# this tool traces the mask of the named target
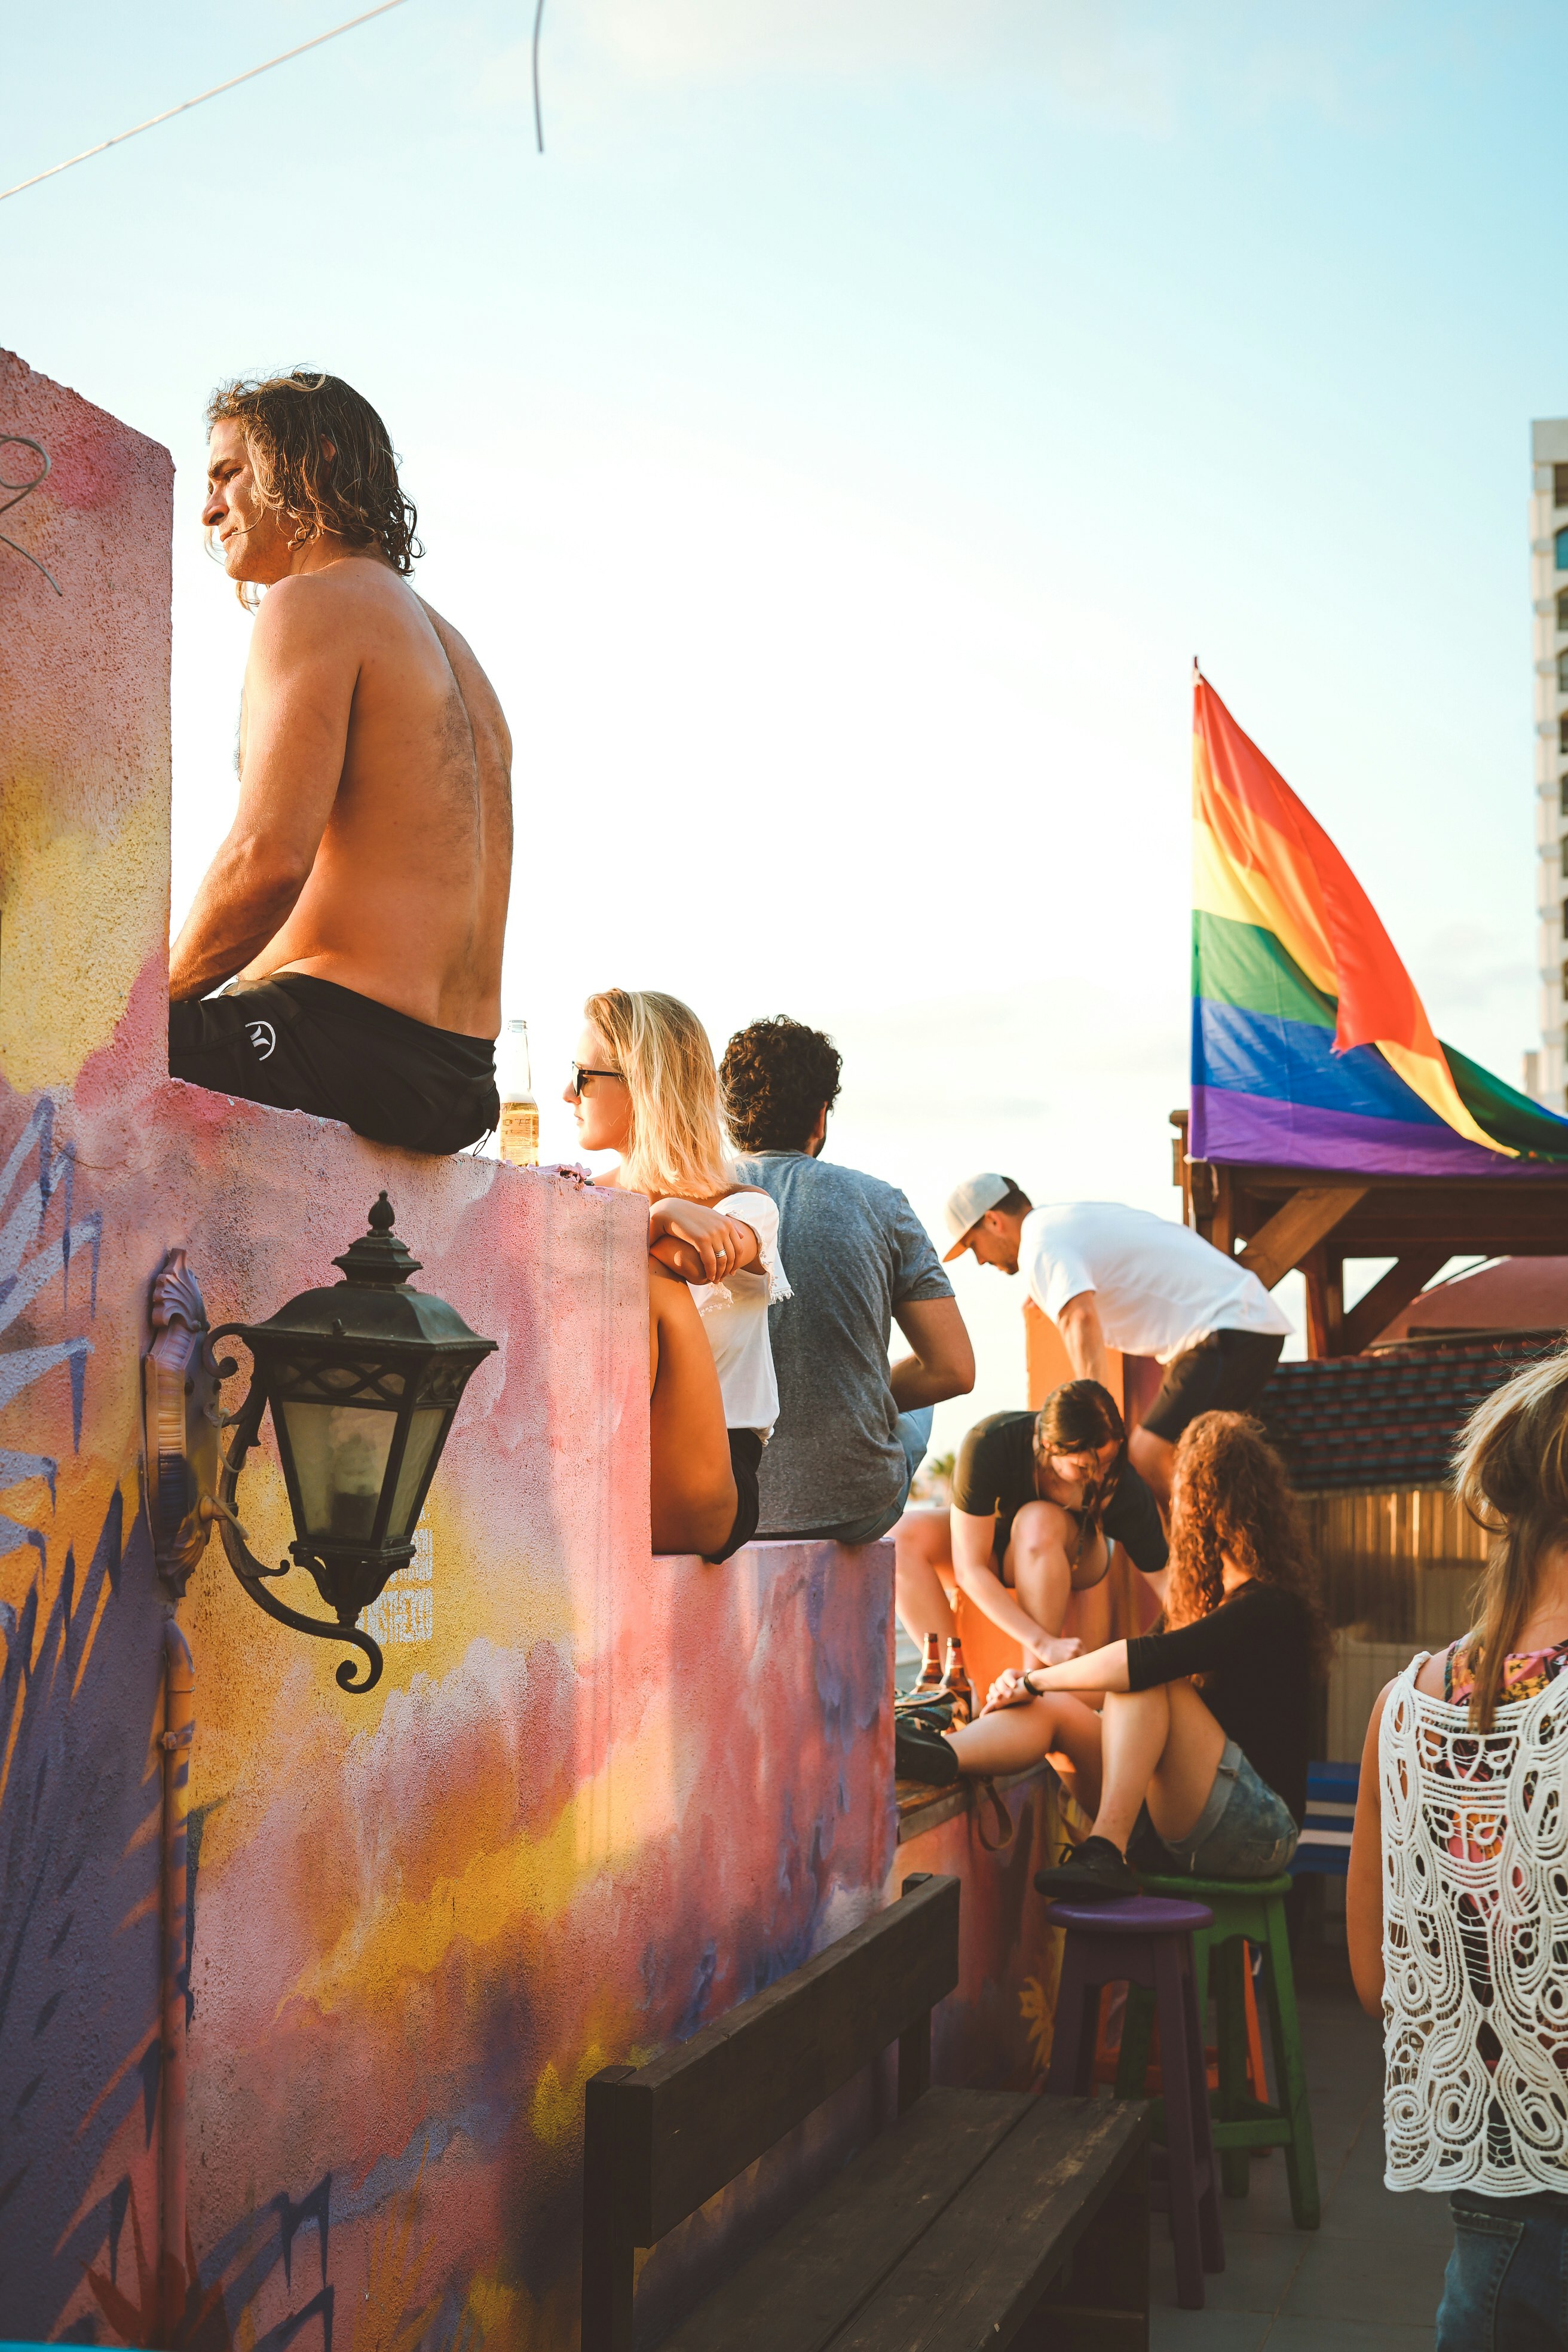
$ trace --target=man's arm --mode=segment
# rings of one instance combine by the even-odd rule
[[[305,573],[279,583],[267,592],[257,617],[246,674],[244,748],[239,803],[233,824],[198,890],[171,956],[170,992],[173,1002],[199,996],[250,962],[280,929],[310,876],[341,780],[359,665],[357,646],[344,633],[341,606],[329,581]]]
[[[1068,1300],[1055,1318],[1076,1376],[1110,1386],[1110,1366],[1106,1346],[1093,1292],[1085,1291]]]
[[[924,1300],[906,1300],[894,1308],[894,1318],[913,1352],[892,1365],[890,1378],[892,1395],[900,1412],[931,1405],[973,1391],[976,1369],[973,1347],[956,1299],[950,1296]]]

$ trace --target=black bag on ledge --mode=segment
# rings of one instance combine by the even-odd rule
[[[943,1733],[952,1727],[959,1711],[952,1696],[944,1694],[899,1695],[895,1700],[895,1778],[936,1787],[952,1787],[961,1777],[957,1758]]]

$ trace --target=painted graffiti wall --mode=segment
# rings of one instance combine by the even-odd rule
[[[431,1161],[365,1144],[337,1126],[186,1089],[165,1075],[171,463],[165,452],[8,356],[0,359],[0,437],[8,479],[47,472],[0,527],[0,2333],[12,2336],[348,2352],[570,2346],[574,2341],[582,2084],[599,2065],[649,2054],[791,1968],[880,1900],[892,1860],[890,1548],[760,1547],[719,1570],[648,1552],[645,1234],[637,1202],[479,1160]],[[259,1614],[211,1544],[178,1611],[195,1661],[195,1733],[190,1765],[187,2196],[179,2310],[159,2311],[159,1882],[164,1617],[142,1499],[141,1370],[150,1285],[171,1247],[184,1248],[214,1322],[260,1316],[323,1280],[384,1185],[428,1287],[500,1346],[472,1380],[425,1513],[416,1557],[372,1612],[387,1670],[368,1698],[336,1687],[335,1651]],[[277,1560],[290,1535],[276,1455],[259,1453],[239,1496],[254,1550]]]

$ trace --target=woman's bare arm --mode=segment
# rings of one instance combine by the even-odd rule
[[[1384,1977],[1383,1948],[1383,1880],[1379,1735],[1384,1706],[1393,1685],[1391,1681],[1379,1695],[1372,1713],[1363,1748],[1346,1886],[1347,1941],[1353,1984],[1363,2009],[1372,2015],[1381,2011]]]
[[[1032,1692],[1037,1695],[1049,1691],[1102,1691],[1127,1692],[1130,1688],[1127,1640],[1123,1639],[1052,1665],[1031,1668],[1028,1678]]]
[[[754,1266],[761,1259],[761,1244],[755,1229],[743,1218],[728,1215],[711,1206],[670,1197],[655,1202],[650,1208],[650,1253],[683,1281],[710,1284],[730,1273]]]

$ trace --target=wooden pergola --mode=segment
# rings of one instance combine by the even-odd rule
[[[1568,1254],[1568,1167],[1549,1171],[1503,1162],[1497,1177],[1426,1178],[1354,1174],[1192,1160],[1187,1153],[1188,1111],[1173,1111],[1174,1181],[1182,1190],[1184,1222],[1228,1255],[1237,1255],[1269,1288],[1298,1267],[1306,1280],[1309,1357],[1352,1355],[1370,1346],[1453,1255],[1561,1256]],[[1347,1315],[1342,1303],[1345,1258],[1391,1257],[1396,1262]]]

